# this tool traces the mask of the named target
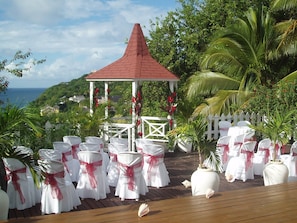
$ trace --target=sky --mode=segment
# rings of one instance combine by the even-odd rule
[[[135,23],[139,23],[141,25],[144,35],[148,36],[150,28],[150,20],[155,21],[156,17],[165,18],[168,11],[173,11],[179,6],[176,0],[0,0],[0,61],[13,58],[14,54],[19,50],[32,53],[31,57],[27,60],[23,67],[30,67],[30,70],[24,72],[23,77],[19,78],[1,71],[0,76],[6,76],[9,82],[9,88],[47,88],[63,82],[68,82],[91,72],[102,68],[120,58],[123,54],[126,48],[125,42],[129,38]],[[33,58],[38,59],[45,59],[45,62],[36,66],[31,66]],[[9,64],[10,68],[15,64]]]

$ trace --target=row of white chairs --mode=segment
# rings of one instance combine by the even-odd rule
[[[232,125],[233,124],[229,121],[223,120],[221,122],[220,120],[218,124],[219,128],[220,137],[226,136],[228,135],[228,131],[229,129]],[[249,126],[251,123],[249,121],[245,120],[240,120],[242,121],[238,121],[235,126]]]
[[[164,149],[157,145],[144,143],[140,147],[138,143],[139,152],[129,152],[127,145],[116,142],[112,142],[108,144],[109,155],[103,151],[103,146],[98,151],[98,144],[93,143],[81,142],[79,140],[71,145],[69,142],[53,142],[54,149],[43,149],[39,150],[40,161],[38,161],[41,172],[45,178],[41,188],[36,188],[33,182],[32,177],[26,169],[24,180],[18,182],[23,191],[18,194],[14,188],[15,178],[11,177],[11,181],[8,187],[9,194],[14,198],[11,202],[10,208],[16,208],[20,210],[31,207],[37,203],[41,202],[41,211],[45,214],[69,211],[81,204],[79,198],[93,198],[97,200],[106,198],[106,194],[110,192],[109,186],[115,186],[115,196],[119,196],[121,200],[128,199],[134,199],[138,200],[140,195],[145,195],[148,191],[148,186],[162,187],[168,185],[170,181],[168,173],[164,163]],[[16,160],[11,160],[7,159],[6,166],[12,165],[7,170],[8,176],[16,175],[18,176],[22,174],[20,170],[26,168],[24,165]],[[102,153],[107,155],[108,161],[103,166],[104,160]],[[22,194],[30,196],[26,201],[22,201]],[[77,160],[72,154],[73,150],[77,154]],[[131,175],[132,171],[135,181],[131,180]],[[76,189],[73,184],[73,181],[77,182]],[[30,185],[27,183],[30,178]],[[113,179],[115,184],[111,184]],[[32,193],[37,193],[33,197]],[[34,198],[34,201],[29,200]]]
[[[260,140],[258,143],[251,138],[245,138],[246,134],[237,136],[234,142],[230,143],[231,136],[224,136],[219,138],[217,142],[217,150],[221,157],[221,162],[226,178],[229,182],[233,182],[236,179],[245,181],[248,179],[254,179],[254,175],[258,175],[263,176],[263,172],[264,168],[268,161],[272,159],[274,151],[271,140],[267,138]],[[277,150],[276,152],[277,158],[281,159],[288,168],[289,170],[289,177],[297,177],[297,142],[294,142],[291,146],[289,154],[282,154],[281,150],[282,146],[279,142],[277,145]]]

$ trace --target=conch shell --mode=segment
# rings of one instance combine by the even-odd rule
[[[185,180],[181,183],[186,187],[184,188],[188,188],[191,187],[191,182],[187,180]]]
[[[209,188],[209,189],[206,190],[206,195],[205,193],[206,197],[207,199],[208,197],[208,199],[214,195],[215,191],[214,190]]]
[[[148,204],[144,203],[142,203],[139,208],[138,212],[138,216],[141,217],[142,217],[148,214],[149,212],[149,208]]]

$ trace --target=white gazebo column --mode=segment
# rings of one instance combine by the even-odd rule
[[[108,82],[104,82],[105,91],[105,95],[104,95],[106,103],[107,103],[107,106],[105,108],[105,119],[107,119],[109,115],[108,110],[108,106],[109,100],[108,102],[109,98],[108,99],[109,95],[108,93],[109,89],[108,90],[109,87]]]
[[[133,101],[132,104],[132,127],[133,125],[132,129],[131,150],[134,151],[135,151],[135,147],[136,127],[136,116],[135,107],[136,105]],[[132,98],[136,98],[137,90],[138,86],[138,82],[137,81],[133,81],[132,84]]]
[[[90,110],[89,108],[90,112],[91,117],[92,116],[94,111],[93,110],[93,105],[94,97],[93,99],[94,95],[94,82],[91,81],[89,85],[89,89],[90,95],[89,94],[90,104],[89,102]]]

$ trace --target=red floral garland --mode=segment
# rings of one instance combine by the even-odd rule
[[[133,96],[132,99],[132,103],[135,105],[134,108],[135,113],[136,117],[136,125],[138,137],[139,135],[140,137],[144,134],[141,131],[140,124],[141,126],[141,120],[140,115],[141,117],[142,101],[142,86],[139,86],[136,97]],[[131,112],[132,114],[132,109]]]
[[[172,92],[171,95],[168,96],[167,100],[167,104],[166,111],[168,112],[168,116],[169,124],[170,129],[172,129],[174,121],[173,120],[172,115],[175,113],[177,105],[175,102],[176,102],[176,92]]]

